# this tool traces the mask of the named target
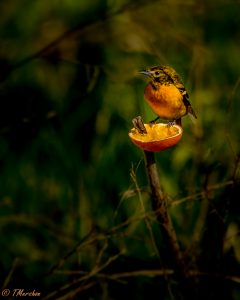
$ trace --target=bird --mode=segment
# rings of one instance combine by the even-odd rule
[[[189,96],[180,77],[173,67],[167,66],[155,66],[138,72],[141,74],[146,75],[150,78],[150,81],[144,90],[144,97],[146,101],[149,105],[153,111],[153,112],[158,116],[153,122],[160,118],[165,119],[169,121],[169,125],[175,124],[181,125],[181,118],[188,114],[193,122],[197,118],[196,114],[193,109],[189,101]]]

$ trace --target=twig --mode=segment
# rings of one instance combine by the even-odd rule
[[[128,278],[133,277],[159,277],[166,276],[164,275],[170,276],[174,275],[174,270],[170,269],[139,269],[141,270],[137,270],[126,272],[122,272],[110,274],[108,273],[97,273],[96,276],[98,278],[102,278],[110,280],[115,280],[119,282],[120,279]],[[210,278],[208,277],[216,278],[220,278],[233,282],[240,284],[240,277],[238,276],[224,274],[207,272],[201,271],[195,269],[191,269],[190,271],[189,269],[189,276],[192,277],[199,277]],[[55,274],[59,274],[68,276],[71,275],[84,275],[88,274],[87,272],[76,270],[64,270],[60,271],[56,271]]]
[[[6,278],[5,279],[3,284],[1,288],[3,290],[8,286],[10,281],[11,281],[12,276],[17,267],[18,267],[19,263],[19,258],[16,258],[13,263],[12,267],[9,272]]]
[[[61,34],[52,41],[40,49],[21,60],[12,64],[8,64],[6,68],[0,78],[0,82],[4,81],[12,72],[33,61],[33,60],[41,58],[50,53],[64,41],[75,36],[79,38],[83,35],[87,35],[92,30],[97,28],[106,22],[119,15],[125,13],[135,11],[140,7],[141,9],[143,5],[148,5],[157,1],[158,0],[154,0],[150,1],[140,1],[123,5],[117,10],[104,12],[99,16],[97,20],[89,18],[88,20],[84,22],[82,21],[77,24],[71,28],[67,30]]]
[[[157,219],[160,225],[163,238],[163,243],[165,244],[167,252],[170,252],[171,256],[167,257],[167,261],[168,265],[173,264],[174,269],[174,273],[179,284],[179,290],[180,290],[184,300],[190,300],[194,299],[194,285],[191,285],[190,276],[189,270],[186,267],[185,261],[184,261],[177,238],[176,232],[174,228],[168,211],[168,207],[166,202],[166,198],[161,188],[160,183],[158,172],[155,160],[155,157],[153,152],[144,151],[146,164],[147,173],[151,190],[152,197],[151,198],[152,203],[152,207],[155,213]]]
[[[157,255],[160,259],[160,254],[157,247],[156,242],[154,238],[154,237],[151,224],[148,215],[146,215],[146,216],[144,219],[146,226],[147,229],[149,233],[151,241],[154,251],[155,255]],[[137,192],[139,200],[141,207],[142,213],[146,213],[142,197],[139,186],[137,181],[136,174],[132,168],[130,175],[131,173],[131,177],[135,185]],[[145,130],[145,127],[144,128]]]
[[[160,224],[162,228],[163,234],[170,249],[173,255],[173,260],[175,260],[175,264],[177,268],[178,273],[183,274],[181,275],[187,276],[187,272],[185,266],[177,239],[176,233],[171,221],[167,208],[167,205],[165,197],[160,185],[159,177],[155,160],[154,153],[152,152],[144,151],[145,155],[147,172],[151,189],[152,197],[152,207],[155,212],[157,219]]]
[[[200,191],[200,192],[190,195],[180,199],[172,200],[170,204],[170,206],[175,206],[191,200],[201,199],[204,198],[206,191]],[[207,190],[208,192],[211,191],[222,189],[228,186],[232,186],[234,185],[234,181],[232,180],[228,180],[230,181],[220,182],[215,184],[207,187]],[[238,180],[237,183],[239,182]]]
[[[122,254],[122,252],[111,257],[104,263],[100,266],[95,265],[91,271],[70,283],[66,284],[62,286],[57,290],[53,291],[43,298],[44,300],[51,299],[56,299],[57,295],[60,293],[65,293],[65,295],[58,299],[69,299],[70,296],[77,293],[86,288],[84,283],[82,286],[79,284],[85,281],[87,288],[93,286],[91,285],[96,283],[88,283],[87,281],[93,277],[97,276],[98,272],[99,273],[106,268],[114,261],[118,259]],[[76,288],[76,286],[80,286],[80,287]]]

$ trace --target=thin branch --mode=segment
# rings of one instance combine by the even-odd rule
[[[173,226],[168,212],[166,200],[163,192],[160,185],[159,177],[155,160],[154,153],[152,152],[144,151],[145,155],[146,163],[146,167],[150,185],[152,193],[152,207],[155,212],[157,219],[161,226],[162,231],[165,237],[167,245],[172,253],[177,269],[178,273],[182,275],[187,277],[187,271],[185,265],[180,248],[178,242],[175,230]]]
[[[18,266],[20,261],[19,262],[19,258],[16,258],[13,263],[12,267],[9,272],[5,279],[3,284],[1,288],[3,290],[9,285],[9,281],[10,282],[13,275],[13,274]]]
[[[34,60],[44,56],[48,53],[52,51],[62,42],[70,38],[75,35],[78,35],[78,38],[83,35],[96,28],[100,26],[106,22],[119,15],[126,12],[136,11],[138,8],[142,8],[143,5],[148,5],[157,1],[158,0],[153,0],[149,1],[140,1],[123,5],[117,10],[104,12],[97,20],[90,19],[84,22],[79,23],[64,32],[57,37],[51,42],[34,53],[14,64],[9,64],[6,69],[3,76],[0,79],[0,81],[4,81],[8,76],[10,74],[15,70],[33,61]]]
[[[104,269],[108,267],[111,263],[117,259],[118,259],[121,254],[122,253],[119,253],[109,258],[105,263],[98,267],[96,264],[90,272],[68,284],[66,284],[60,287],[60,289],[54,291],[49,294],[45,297],[43,299],[45,300],[53,298],[56,299],[57,294],[61,293],[62,292],[63,293],[69,289],[71,289],[70,292],[67,292],[64,297],[58,298],[61,299],[68,299],[67,295],[72,294],[72,293],[76,294],[76,290],[78,290],[78,292],[84,288],[84,285],[76,289],[74,287],[76,284],[77,286],[82,282],[86,282],[91,278],[95,276],[99,273]],[[90,282],[90,286],[92,286],[91,284]],[[89,285],[89,283],[86,284]]]
[[[136,277],[156,277],[169,276],[174,275],[174,270],[172,269],[142,269],[144,270],[139,270],[124,272],[115,273],[111,274],[105,273],[97,273],[96,276],[100,278],[103,278],[111,280],[117,280],[125,278]],[[189,270],[189,276],[192,277],[212,277],[221,278],[240,284],[240,277],[238,276],[228,275],[217,273],[212,273],[191,269],[193,270]],[[60,274],[68,276],[71,275],[82,275],[89,276],[88,273],[82,271],[74,270],[63,270],[61,271],[56,271],[56,274]]]
[[[149,233],[151,241],[155,253],[161,260],[160,254],[158,250],[154,236],[152,229],[151,223],[150,223],[148,215],[145,214],[145,208],[142,197],[142,192],[141,194],[140,189],[137,181],[136,174],[132,168],[130,175],[131,173],[131,177],[135,185],[137,192],[138,197],[141,207],[142,211],[146,216],[144,219],[146,226],[147,229]]]
[[[170,204],[171,206],[175,206],[191,200],[195,200],[200,198],[201,200],[205,195],[206,191],[202,191],[185,197],[180,199],[173,200]],[[220,189],[227,187],[225,186],[230,186],[234,184],[234,182],[233,180],[229,180],[229,181],[217,183],[213,185],[207,187],[207,192]]]

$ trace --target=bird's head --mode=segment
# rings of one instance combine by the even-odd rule
[[[172,79],[166,71],[168,67],[162,66],[156,66],[140,71],[139,72],[139,73],[147,76],[150,77],[151,81],[155,83],[163,83],[168,82]]]

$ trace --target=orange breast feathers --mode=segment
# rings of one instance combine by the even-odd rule
[[[144,91],[144,97],[146,101],[150,106],[153,111],[161,118],[169,120],[174,120],[182,117],[187,114],[187,109],[183,101],[183,97],[179,89],[172,84],[168,85],[161,84],[156,89],[150,82],[146,87]]]

